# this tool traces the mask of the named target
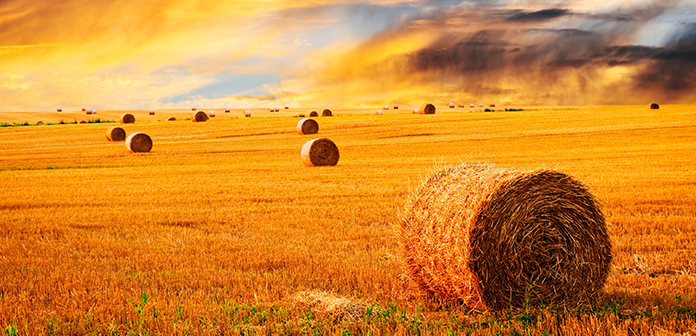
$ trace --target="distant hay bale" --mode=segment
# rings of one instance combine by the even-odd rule
[[[210,110],[212,111],[208,111],[210,112],[208,113],[210,117],[215,117],[215,112],[214,110]]]
[[[78,123],[81,124],[85,124],[88,122],[84,120],[82,120]]]
[[[168,118],[167,121],[175,121],[177,120],[176,117],[172,116]]]
[[[149,111],[149,115],[155,115],[155,110],[154,109],[150,109]]]
[[[82,107],[81,109],[84,113],[85,112],[87,108],[86,107]]]
[[[332,111],[328,109],[324,109],[322,112],[322,117],[327,116],[333,116],[333,115]]]
[[[412,114],[418,114],[419,113],[419,109],[418,108],[414,108],[412,112],[414,113]]]
[[[454,108],[455,106],[455,104],[453,103],[449,103],[449,108]]]
[[[289,107],[290,106],[286,105],[285,104],[284,109],[288,110],[286,109],[289,109]]]
[[[135,123],[135,119],[134,115],[127,113],[126,113],[122,115],[120,121],[122,124],[126,124]]]
[[[44,125],[44,122],[43,121],[39,121],[35,124],[38,125]]]
[[[376,113],[378,115],[383,115],[383,111],[381,110],[377,110]]]
[[[297,128],[298,134],[302,135],[311,134],[317,134],[318,132],[319,125],[318,124],[315,120],[307,118],[302,118],[297,124]]]
[[[62,112],[62,108],[60,107],[58,107],[57,110],[57,112]]]
[[[311,111],[309,115],[311,117],[318,117],[319,115],[317,111]]]
[[[251,111],[249,110],[245,110],[244,112],[244,116],[247,117],[251,117]]]
[[[383,110],[389,110],[389,106],[385,106],[387,105],[383,106]]]
[[[464,164],[442,170],[434,174],[419,191],[415,192],[399,217],[401,222],[399,232],[407,272],[416,285],[428,296],[444,301],[457,301],[479,309],[497,310],[514,307],[545,305],[566,306],[577,306],[591,303],[603,288],[612,258],[611,247],[603,215],[594,197],[585,186],[570,176],[550,170],[527,172],[508,170],[489,165]]]
[[[204,122],[208,120],[209,120],[209,118],[207,114],[203,111],[198,111],[193,115],[191,120],[194,122]]]
[[[324,138],[319,138],[308,141],[303,147],[301,151],[301,159],[304,165],[308,167],[319,166],[336,166],[340,157],[338,148],[330,139]]]
[[[126,138],[126,133],[124,129],[120,127],[112,127],[107,131],[106,136],[107,140],[112,141],[124,141]]]
[[[480,102],[479,107],[483,107],[485,106],[481,103]]]
[[[435,106],[432,104],[427,104],[425,105],[419,109],[419,113],[422,114],[435,114],[436,110]]]
[[[273,112],[276,110],[272,107],[270,107],[269,110],[269,112]]]
[[[658,104],[657,103],[653,103],[650,105],[650,109],[658,109],[660,108]]]
[[[96,109],[92,109],[92,114],[97,114],[97,110]]]
[[[279,112],[281,110],[277,107],[275,107],[274,110],[275,112]]]
[[[475,107],[475,104],[471,103],[473,104],[470,104],[470,107],[473,108]]]
[[[496,107],[496,104],[490,104],[489,107]]]
[[[140,132],[136,132],[127,137],[126,143],[126,147],[131,153],[142,152],[150,152],[153,146],[152,140],[149,136],[145,134]]]
[[[229,108],[225,108],[224,111],[226,113],[230,113],[230,109]]]
[[[466,106],[462,104],[459,104],[458,106],[459,108],[463,108]]]
[[[393,107],[393,109],[396,109],[394,110],[399,109],[399,105],[397,104],[396,103]]]
[[[192,111],[197,111],[197,108],[196,107],[192,107],[191,110]]]
[[[90,109],[86,109],[85,112],[86,115],[90,115],[92,114],[92,110]]]

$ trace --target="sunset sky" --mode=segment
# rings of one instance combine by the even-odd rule
[[[438,104],[492,102],[510,105],[570,105],[672,103],[696,103],[696,0],[684,1],[594,1],[463,1],[449,0],[295,1],[91,0],[0,0],[0,111],[49,111],[59,107],[72,110],[84,106],[100,109],[222,108],[263,107],[289,105],[296,107],[345,106],[365,107],[389,104],[418,105],[426,101]]]

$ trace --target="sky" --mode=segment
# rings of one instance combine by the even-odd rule
[[[111,110],[189,108],[251,108],[289,105],[293,107],[377,107],[390,104],[419,105],[426,103],[495,103],[509,105],[599,105],[603,104],[696,103],[696,0],[610,0],[528,1],[506,0],[441,0],[289,1],[105,0],[0,0],[0,111],[50,111],[60,107],[67,110],[85,107]]]

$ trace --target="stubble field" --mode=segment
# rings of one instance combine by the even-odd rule
[[[36,335],[177,334],[215,335],[220,334],[372,334],[551,334],[555,335],[696,333],[696,105],[670,105],[654,111],[643,105],[582,108],[527,108],[520,112],[487,112],[439,107],[436,115],[413,115],[408,108],[375,116],[373,109],[336,109],[333,117],[318,117],[319,135],[298,135],[294,127],[306,109],[271,113],[255,110],[253,118],[243,118],[241,111],[221,112],[206,123],[191,123],[191,111],[158,111],[154,117],[135,110],[136,124],[102,123],[0,127],[0,326],[6,334]],[[614,258],[604,292],[595,305],[578,309],[532,307],[495,313],[472,311],[464,307],[430,302],[413,289],[401,268],[399,246],[393,227],[407,198],[436,168],[464,162],[482,162],[515,169],[552,168],[577,177],[601,200],[608,223]],[[337,167],[305,168],[299,158],[303,143],[317,137],[328,137],[338,145],[341,157]],[[0,113],[0,123],[27,123],[89,120],[117,120],[122,112],[102,110],[92,117],[77,113]],[[122,142],[107,142],[105,132],[114,126],[150,135],[155,143],[151,153],[129,154]],[[163,121],[170,115],[176,115],[179,121]]]

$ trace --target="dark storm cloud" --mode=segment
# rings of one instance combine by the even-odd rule
[[[561,9],[553,8],[551,9],[546,9],[534,12],[520,12],[512,16],[507,19],[509,21],[540,21],[559,18],[560,17],[571,14],[567,9]]]

